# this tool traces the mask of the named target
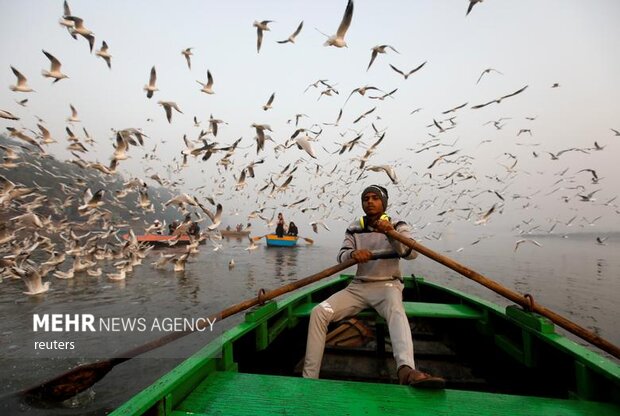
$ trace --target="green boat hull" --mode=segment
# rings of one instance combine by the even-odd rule
[[[320,380],[302,379],[300,375],[305,346],[308,317],[313,306],[349,283],[351,276],[342,276],[298,291],[283,300],[270,302],[246,314],[244,322],[230,329],[116,410],[112,415],[206,415],[210,414],[235,415],[397,414],[436,415],[620,415],[620,366],[613,362],[555,332],[553,324],[540,316],[526,312],[515,306],[501,307],[481,299],[417,278],[406,278],[403,298],[406,312],[412,324],[417,367],[447,378],[447,389],[442,391],[423,391],[396,384],[385,322],[370,309],[357,315],[373,328],[374,336],[370,343],[349,348],[335,347],[326,349]]]

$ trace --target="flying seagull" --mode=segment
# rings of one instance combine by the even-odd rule
[[[367,68],[367,72],[371,66],[376,58],[378,54],[385,54],[386,52],[386,48],[388,48],[392,50],[397,53],[399,53],[395,48],[391,46],[386,44],[387,45],[378,45],[371,48],[371,58]]]
[[[391,64],[388,65],[395,71],[405,77],[403,78],[406,80],[407,80],[409,76],[413,74],[422,68],[427,62],[428,61],[425,61],[417,67],[413,69],[406,73],[397,68]]]
[[[270,31],[270,27],[269,29],[268,25],[270,23],[274,21],[270,20],[263,20],[265,21],[257,22],[259,21],[254,21],[253,26],[257,28],[257,54],[258,52],[259,54],[262,43],[263,37],[263,31]]]
[[[309,136],[305,135],[307,136],[301,136],[297,138],[295,142],[297,145],[299,149],[303,150],[310,156],[316,160],[316,156],[314,151],[309,140]]]
[[[515,246],[513,251],[515,251],[516,252],[519,246],[523,243],[531,243],[539,247],[542,247],[542,245],[535,240],[531,239],[521,239],[517,241],[516,240]]]
[[[393,184],[398,184],[398,179],[397,179],[395,171],[393,167],[389,165],[378,165],[376,166],[369,166],[365,169],[370,170],[376,172],[380,172],[382,171],[388,175]]]
[[[78,34],[85,38],[89,42],[90,52],[92,53],[93,48],[95,40],[94,33],[85,27],[83,23],[83,19],[75,16],[66,16],[63,18],[74,22],[74,26],[73,31]]]
[[[209,70],[207,70],[207,83],[205,84],[197,80],[196,82],[200,84],[203,88],[202,87],[201,92],[203,92],[207,94],[215,94],[215,93],[212,88],[213,86],[213,78]]]
[[[44,293],[49,290],[50,283],[49,281],[44,283],[42,282],[42,278],[50,272],[52,268],[47,266],[43,266],[37,270],[28,266],[25,270],[14,267],[11,269],[21,276],[22,280],[26,286],[27,290],[24,294],[29,295],[35,295]]]
[[[157,76],[155,66],[153,66],[150,72],[150,76],[148,85],[144,86],[143,90],[148,92],[147,93],[147,98],[151,99],[155,91],[159,91],[156,87],[156,82]]]
[[[42,51],[50,61],[50,71],[42,70],[42,76],[50,78],[54,78],[53,84],[64,78],[68,78],[69,77],[61,72],[61,64],[59,60],[49,53],[44,50]]]
[[[501,72],[492,68],[488,68],[484,70],[483,70],[478,79],[476,83],[477,84],[479,83],[482,78],[485,74],[490,74],[493,70],[493,72],[497,72],[498,74],[503,75]]]
[[[295,43],[295,39],[299,34],[301,31],[303,27],[303,21],[301,21],[301,22],[293,34],[289,36],[286,40],[278,41],[276,42],[281,44],[290,43]]]
[[[185,58],[187,62],[188,67],[191,71],[191,58],[192,54],[191,50],[194,48],[190,47],[189,48],[183,49],[181,52],[181,53]]]
[[[324,42],[324,46],[334,46],[339,48],[346,47],[347,45],[344,38],[349,27],[351,23],[353,14],[354,8],[353,0],[348,0],[347,6],[340,24],[337,30],[336,35],[330,36],[318,31],[329,38]]]
[[[469,0],[469,5],[466,14],[466,16],[470,13],[473,8],[475,4],[480,3],[484,0]]]
[[[527,88],[529,87],[527,85],[512,93],[503,96],[497,99],[492,100],[486,103],[472,106],[471,109],[479,109],[484,107],[490,104],[495,103],[500,104],[503,99],[509,98],[521,93],[522,92]]]
[[[77,39],[77,36],[75,31],[73,30],[75,25],[73,21],[69,20],[66,19],[66,16],[71,16],[72,14],[69,6],[67,1],[65,0],[63,6],[63,14],[59,21],[59,24],[67,29],[68,33],[74,38],[72,39]]]
[[[475,225],[485,224],[487,223],[489,219],[491,214],[495,211],[496,207],[496,204],[494,204],[485,214],[480,217],[480,219],[475,222]]]
[[[104,59],[108,66],[110,70],[111,68],[111,60],[112,56],[110,55],[108,51],[109,47],[105,41],[103,41],[102,44],[101,48],[95,52],[95,55],[100,57]]]
[[[453,108],[442,112],[442,114],[447,114],[451,112],[456,112],[456,110],[460,109],[466,106],[468,104],[467,102],[463,104],[455,107]]]
[[[172,115],[172,109],[174,109],[178,112],[182,114],[184,113],[180,110],[180,109],[175,102],[169,101],[158,101],[158,104],[164,107],[166,114],[167,119],[169,123],[171,123]]]
[[[5,110],[0,110],[0,118],[2,118],[10,120],[19,120],[19,117],[16,116],[9,112]]]
[[[262,108],[265,112],[266,111],[272,108],[272,104],[274,100],[275,96],[275,92],[273,93],[272,93],[266,104],[262,106]]]
[[[27,85],[27,78],[16,69],[12,66],[10,67],[12,71],[17,78],[17,84],[15,85],[11,85],[10,88],[12,91],[19,92],[33,92],[34,90]]]
[[[71,115],[66,121],[70,123],[76,123],[81,121],[78,117],[78,113],[75,107],[71,104],[70,103]]]

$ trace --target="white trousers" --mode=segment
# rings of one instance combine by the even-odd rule
[[[402,296],[403,284],[398,280],[391,281],[367,282],[354,281],[344,289],[336,293],[312,309],[310,317],[306,351],[303,373],[304,378],[318,378],[321,366],[325,345],[326,334],[329,323],[353,316],[368,307],[372,307],[386,320],[392,344],[393,354],[398,368],[405,365],[415,369],[413,354],[413,344],[410,326],[402,304]]]

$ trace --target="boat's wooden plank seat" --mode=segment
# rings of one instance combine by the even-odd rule
[[[442,318],[463,319],[479,319],[483,317],[483,313],[467,305],[461,304],[447,304],[435,303],[413,302],[403,302],[405,311],[408,317]],[[305,303],[292,310],[295,317],[308,317],[312,309],[318,303]],[[377,313],[374,310],[368,309],[361,312],[358,316],[364,317],[373,316]]]
[[[434,415],[485,416],[546,415],[605,415],[618,414],[619,408],[611,404],[583,401],[555,399],[454,390],[427,391],[394,384],[382,384],[320,379],[320,380],[228,372],[215,372],[208,377],[171,413],[175,416],[190,415],[375,415]]]

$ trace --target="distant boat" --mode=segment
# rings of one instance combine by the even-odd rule
[[[267,246],[288,247],[295,247],[297,243],[298,237],[296,236],[284,236],[280,238],[275,234],[269,234],[264,238],[266,238]]]
[[[246,237],[251,234],[249,230],[235,231],[237,230],[235,230],[221,230],[220,233],[223,237]]]
[[[170,235],[148,234],[143,235],[137,235],[136,238],[139,243],[146,243],[156,245],[164,245],[168,246],[170,241],[177,239],[179,240],[176,244],[184,245],[185,244],[189,244],[190,242],[189,236],[186,234],[182,235],[178,238]],[[128,240],[130,236],[127,234],[123,234],[122,237],[123,239]],[[206,240],[202,239],[199,243],[201,244],[205,244]]]

